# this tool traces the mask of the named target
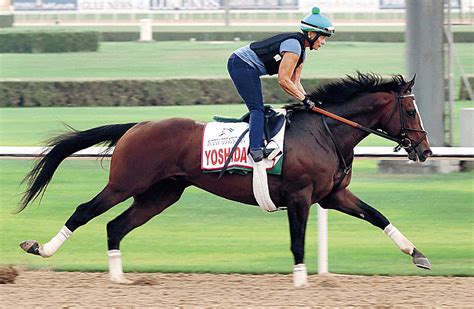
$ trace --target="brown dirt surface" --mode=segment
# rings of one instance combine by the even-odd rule
[[[11,266],[4,266],[0,267],[0,284],[9,284],[14,283],[15,279],[18,275],[19,274],[17,269]]]
[[[265,307],[279,308],[298,307],[375,307],[379,308],[396,307],[471,307],[474,302],[472,290],[474,283],[474,277],[362,276],[337,275],[309,276],[310,287],[298,289],[292,288],[292,276],[276,274],[259,275],[223,274],[198,274],[128,273],[126,277],[136,283],[131,285],[120,285],[109,283],[107,273],[59,272],[42,270],[38,271],[21,271],[13,284],[0,284],[0,308],[11,308],[34,307],[38,308],[79,307],[118,307],[122,308],[143,307],[165,308],[176,307],[186,308],[195,307],[232,308]]]

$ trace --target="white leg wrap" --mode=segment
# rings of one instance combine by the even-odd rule
[[[120,250],[111,250],[107,251],[108,256],[109,272],[109,277],[112,282],[119,283],[125,283],[123,284],[133,283],[129,280],[125,279],[123,271],[122,263],[121,254]]]
[[[55,236],[48,242],[43,245],[39,247],[39,252],[42,257],[49,257],[53,255],[69,237],[72,233],[65,225],[59,232],[56,236]]]
[[[391,238],[400,249],[403,252],[409,255],[411,255],[412,254],[415,247],[398,229],[391,224],[390,224],[384,229],[384,233]]]
[[[293,266],[293,283],[294,287],[298,288],[299,287],[303,287],[308,286],[307,276],[307,272],[305,264],[298,264]]]

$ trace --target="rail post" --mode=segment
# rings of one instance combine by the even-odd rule
[[[318,274],[325,274],[329,272],[328,267],[328,211],[320,206],[318,205],[317,221],[318,227]]]

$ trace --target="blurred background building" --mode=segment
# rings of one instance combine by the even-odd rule
[[[280,23],[292,23],[301,16],[302,12],[308,12],[311,7],[318,6],[337,23],[404,23],[405,17],[405,0],[358,0],[354,1],[338,0],[322,0],[318,1],[308,0],[0,0],[0,9],[4,12],[13,12],[15,16],[15,22],[20,24],[31,23],[48,23],[53,22],[66,24],[83,23],[120,24],[137,22],[141,19],[146,18],[153,19],[154,23],[213,23],[217,24]],[[473,13],[473,0],[451,0],[453,23],[472,23]]]

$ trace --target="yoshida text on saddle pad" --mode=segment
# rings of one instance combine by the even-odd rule
[[[201,166],[202,170],[206,172],[216,172],[221,170],[224,166],[226,160],[236,142],[244,131],[248,128],[248,123],[241,122],[235,123],[215,122],[207,123],[204,129],[203,136]],[[228,166],[227,170],[231,171],[240,170],[247,171],[252,170],[252,165],[251,160],[248,154],[249,140],[249,136],[247,132],[237,147]],[[273,174],[281,174],[282,153],[271,160],[264,159],[267,172]],[[276,136],[272,138],[272,142],[267,147],[283,149],[284,134],[285,126],[283,126]]]

